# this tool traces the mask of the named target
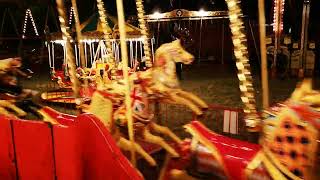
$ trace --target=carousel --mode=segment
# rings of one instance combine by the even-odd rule
[[[259,113],[256,108],[254,89],[251,76],[241,11],[239,1],[227,0],[234,52],[236,56],[240,91],[242,92],[241,99],[244,105],[243,114],[247,129],[253,135],[259,135],[258,143],[247,142],[220,135],[208,129],[201,121],[205,113],[213,108],[195,95],[180,88],[175,72],[175,62],[190,64],[195,58],[183,48],[179,39],[162,45],[156,50],[153,60],[148,37],[148,30],[144,18],[144,8],[141,0],[136,1],[147,70],[130,72],[125,26],[123,4],[122,0],[117,0],[117,7],[122,68],[122,77],[114,79],[102,75],[93,81],[94,85],[89,103],[80,102],[81,113],[74,115],[61,113],[47,106],[41,106],[31,99],[37,95],[34,91],[17,87],[14,81],[4,81],[13,78],[9,71],[18,71],[22,62],[17,58],[9,59],[0,63],[1,82],[7,91],[1,92],[0,109],[0,142],[3,148],[0,148],[0,179],[134,179],[260,179],[315,179],[315,163],[317,159],[320,123],[320,92],[312,89],[312,80],[306,79],[300,83],[287,101],[268,107],[267,78],[265,70],[262,75],[265,111]],[[187,106],[194,114],[193,121],[183,126],[191,138],[182,139],[167,127],[158,123],[151,107],[154,102]],[[81,93],[88,82],[82,81],[77,70],[75,54],[73,50],[72,37],[67,29],[65,8],[63,0],[57,0],[57,6],[63,39],[67,50],[66,60],[72,94],[75,100],[82,99]],[[259,7],[262,65],[266,66],[266,50],[264,22],[264,2],[259,0]],[[97,0],[104,41],[109,42],[110,37],[106,24],[106,17],[102,0]],[[106,63],[114,63],[114,57],[112,53],[100,60]],[[76,29],[78,38],[82,36],[78,23]],[[28,114],[36,115],[37,119],[28,119]],[[106,43],[106,50],[110,49],[112,43]],[[157,158],[164,154],[163,162]],[[72,10],[77,14],[77,9]]]
[[[73,51],[75,58],[78,78],[82,81],[87,81],[87,86],[80,91],[80,94],[83,99],[80,101],[90,101],[91,96],[97,85],[97,78],[101,77],[105,81],[116,79],[123,78],[123,74],[121,68],[123,64],[120,57],[120,45],[118,19],[106,13],[105,14],[106,19],[105,22],[107,26],[103,28],[99,13],[96,13],[91,16],[79,26],[82,38],[74,37],[78,42],[71,40],[71,44],[74,46]],[[58,89],[51,90],[47,92],[42,93],[41,97],[44,101],[48,102],[70,104],[76,104],[75,98],[72,95],[70,76],[68,73],[68,65],[66,62],[66,53],[67,55],[66,41],[62,39],[62,33],[51,33],[47,38],[46,44],[49,52],[49,64],[51,71],[52,80],[58,84]],[[144,39],[140,29],[128,23],[125,23],[126,41],[129,51],[129,62],[130,72],[133,72],[145,69],[145,55],[143,47]],[[69,32],[75,34],[75,30],[72,25],[73,19],[77,17],[76,12],[72,6],[69,15]],[[63,53],[63,59],[60,59],[60,63],[56,63],[55,55],[57,54],[56,50],[60,48]],[[154,38],[148,38],[148,40],[151,46],[151,57],[153,62],[154,56]],[[106,40],[104,37],[104,32],[109,36]],[[59,69],[56,64],[61,64],[62,61],[62,65]],[[112,60],[108,60],[108,56],[112,56]],[[81,48],[83,49],[81,53]]]

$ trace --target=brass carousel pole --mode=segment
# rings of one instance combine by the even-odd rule
[[[304,0],[303,3],[302,21],[301,30],[301,34],[300,45],[301,43],[300,50],[300,64],[299,77],[302,78],[303,78],[305,73],[306,67],[306,53],[308,49],[307,44],[308,46],[308,30],[309,22],[310,4],[310,0]]]
[[[77,36],[77,40],[79,48],[80,56],[80,64],[82,68],[84,68],[86,64],[85,60],[84,47],[82,42],[81,44],[81,40],[83,40],[81,30],[79,17],[77,5],[76,0],[71,0],[73,9],[74,11],[75,23],[75,27]]]
[[[268,75],[266,49],[266,38],[265,19],[265,13],[264,0],[259,0],[258,3],[259,17],[260,41],[260,45],[261,63],[261,67],[262,95],[263,108],[266,109],[269,107],[269,94],[268,79]]]
[[[59,17],[60,26],[62,34],[63,40],[66,42],[65,45],[68,53],[66,55],[66,60],[68,65],[69,71],[70,79],[72,83],[72,87],[74,94],[75,98],[78,98],[79,96],[79,81],[77,77],[76,76],[76,71],[75,58],[73,53],[73,48],[70,42],[72,38],[71,37],[69,33],[66,28],[66,15],[65,11],[64,2],[63,0],[56,0]]]
[[[118,22],[120,34],[120,42],[121,52],[122,64],[123,64],[122,68],[125,82],[126,86],[126,96],[125,100],[126,108],[126,117],[128,121],[128,124],[129,138],[132,144],[131,153],[131,161],[134,167],[136,165],[135,148],[134,142],[133,121],[132,114],[131,101],[130,86],[128,72],[128,56],[126,40],[125,21],[124,13],[123,4],[122,0],[116,0],[117,4]]]

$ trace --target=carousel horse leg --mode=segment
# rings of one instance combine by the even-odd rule
[[[173,101],[177,102],[179,104],[188,106],[197,116],[198,114],[198,116],[203,114],[202,110],[191,101],[182,97],[178,96],[174,91],[174,93],[170,93],[169,95]]]
[[[146,128],[143,132],[143,134],[144,140],[151,143],[160,145],[162,147],[174,157],[179,157],[179,154],[168,144],[160,137],[154,135],[150,133],[149,129]]]
[[[19,117],[25,116],[28,114],[25,112],[24,111],[13,104],[9,102],[4,100],[0,100],[0,106],[8,108],[14,111],[18,114]],[[3,111],[4,112],[7,110]]]
[[[150,122],[150,126],[152,129],[153,130],[158,133],[163,134],[168,136],[176,142],[180,144],[182,141],[179,137],[172,132],[168,127],[161,126],[153,122]]]
[[[134,143],[135,147],[134,147],[137,153],[141,155],[151,166],[156,166],[157,164],[155,160],[138,144],[136,143]],[[120,149],[122,149],[126,151],[130,151],[132,147],[132,146],[131,142],[126,139],[122,137],[121,136],[117,143],[118,147],[120,147]]]
[[[10,115],[10,113],[4,108],[0,107],[0,115]]]
[[[195,95],[191,93],[181,90],[177,90],[180,95],[194,102],[200,106],[201,108],[206,109],[208,108],[208,105],[201,99]]]

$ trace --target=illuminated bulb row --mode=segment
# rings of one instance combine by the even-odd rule
[[[89,43],[98,42],[101,40],[97,39],[86,39],[84,40],[80,40],[80,42],[84,42]]]
[[[23,36],[22,36],[24,39],[26,30],[27,22],[28,16],[31,20],[31,22],[33,26],[35,34],[37,35],[35,36],[39,36],[34,20],[30,9],[27,9],[26,12],[24,21],[23,32]]]
[[[72,18],[74,14],[74,9],[75,8],[71,7],[69,17],[69,25],[73,24],[72,23]]]
[[[244,33],[244,24],[241,18],[242,14],[241,10],[238,4],[237,5],[237,0],[226,0],[229,11],[230,27],[232,34],[232,39],[234,47],[234,54],[237,60],[236,64],[238,71],[238,78],[240,82],[239,86],[241,93],[241,99],[244,105],[244,111],[246,115],[246,123],[247,127],[252,128],[252,129],[256,127],[260,121],[257,112],[255,104],[255,96],[252,82],[252,78],[250,70],[250,66],[248,56],[248,51],[246,45],[246,37]]]
[[[283,29],[283,17],[285,4],[285,0],[279,0],[282,1],[281,4],[281,10],[280,25],[280,30],[282,33]]]
[[[26,31],[26,27],[28,16],[29,12],[28,14],[29,10],[28,8],[25,15],[23,30],[23,38]]]
[[[107,18],[104,7],[104,4],[102,0],[97,0],[97,4],[99,16],[103,32],[105,41],[106,41],[106,45],[107,53],[111,55],[112,53],[112,47],[111,40],[110,42],[111,36],[109,32],[108,33],[108,28],[109,26],[107,20]],[[111,57],[110,61],[113,62],[113,58]]]
[[[273,24],[273,31],[276,32],[280,32],[278,33],[282,32],[283,28],[283,16],[284,10],[285,0],[274,0],[274,7]]]
[[[79,41],[82,43],[90,43],[99,42],[102,40],[98,39],[83,39]],[[143,41],[143,38],[127,38],[126,41]],[[53,42],[59,44],[63,44],[67,41],[63,40],[53,40],[49,42]],[[113,39],[108,41],[112,42],[116,41],[118,41]],[[75,41],[71,39],[71,40],[68,41],[71,42],[71,43]]]
[[[144,13],[145,15],[143,4],[143,0],[136,0],[136,3],[139,25],[141,29],[142,36],[144,40],[143,42],[144,44],[143,49],[144,47],[144,52],[146,60],[146,66],[148,67],[152,67],[151,54],[150,45],[148,39],[148,28],[147,30],[146,22],[144,18]]]
[[[273,17],[273,30],[275,33],[278,25],[277,24],[278,20],[276,19],[278,19],[278,15],[277,11],[278,7],[278,0],[274,0],[274,5],[273,14],[274,12]]]

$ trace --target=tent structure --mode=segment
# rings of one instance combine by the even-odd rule
[[[105,52],[105,45],[101,23],[99,19],[99,14],[96,12],[86,20],[80,24],[82,35],[82,39],[79,39],[80,43],[84,43],[85,56],[85,60],[87,67],[89,66],[100,57],[104,56]],[[141,32],[142,30],[128,23],[126,23],[127,42],[129,49],[129,59],[131,66],[134,66],[135,60],[139,59],[143,60],[143,40]],[[60,31],[55,33],[52,33],[47,36],[47,44],[49,55],[49,63],[51,68],[55,69],[55,47],[62,45],[64,54],[63,58],[65,63],[66,54],[65,43],[62,39],[62,35]],[[120,50],[119,35],[118,22],[117,18],[107,14],[108,28],[109,31],[112,36],[112,52],[116,62],[120,63]],[[80,61],[79,48],[76,43],[73,43],[75,52],[76,62],[77,65],[80,65]],[[152,53],[153,54],[154,49],[153,49],[155,41],[154,38],[150,38],[151,43]],[[74,28],[70,24],[69,31],[74,32]]]
[[[83,38],[83,40],[99,39],[103,39],[103,33],[100,20],[99,19],[99,15],[97,12],[92,15],[85,21],[80,24]],[[118,39],[118,29],[117,18],[112,16],[108,14],[106,14],[108,19],[107,18],[109,30],[108,31],[112,34],[114,39]],[[126,29],[127,37],[128,39],[141,38],[141,30],[138,28],[128,23],[126,23]],[[55,33],[51,33],[47,39],[51,41],[62,40],[62,36],[60,31]],[[72,32],[74,30],[72,26],[70,27]]]

